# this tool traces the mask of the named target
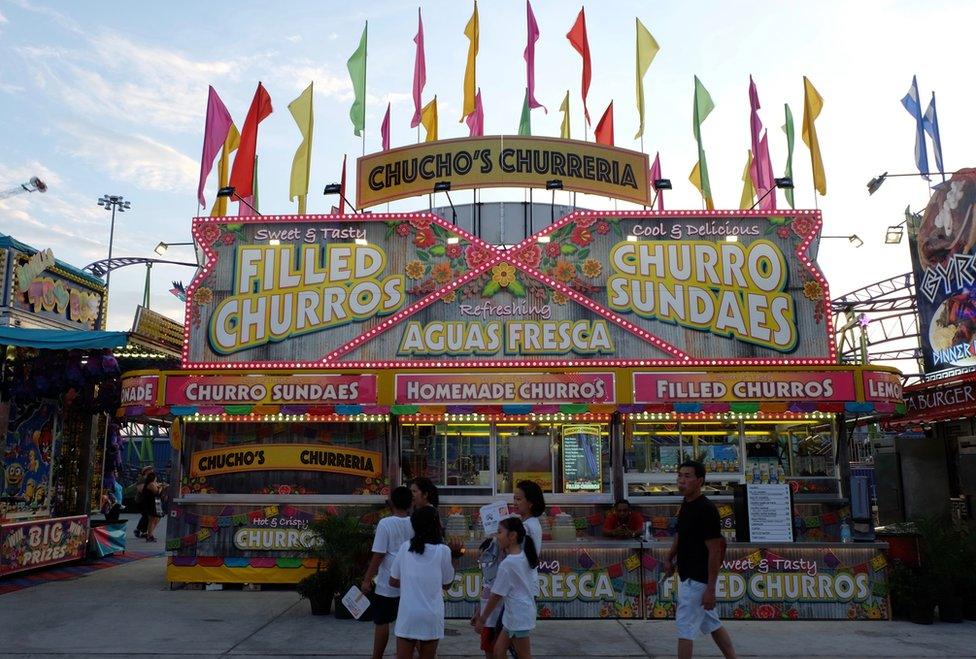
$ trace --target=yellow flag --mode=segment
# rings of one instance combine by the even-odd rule
[[[425,142],[432,142],[438,140],[438,123],[437,98],[435,94],[434,99],[423,107],[421,111],[421,117],[420,121],[426,131],[426,135]]]
[[[303,216],[306,212],[306,205],[309,183],[310,155],[312,146],[313,124],[313,84],[311,83],[300,95],[287,106],[299,128],[303,138],[294,155],[291,172],[290,187],[290,202],[298,196],[298,213]]]
[[[826,195],[826,179],[818,140],[814,122],[821,112],[823,105],[823,100],[810,81],[804,75],[804,111],[802,127],[802,138],[810,151],[814,185],[816,190],[822,195]]]
[[[740,209],[747,210],[751,208],[754,202],[755,190],[750,173],[753,159],[751,148],[748,152],[746,164],[742,175],[743,187],[740,199]]]
[[[469,40],[469,45],[463,85],[463,94],[462,115],[460,121],[476,110],[476,58],[479,47],[479,24],[477,4],[475,0],[473,13],[465,28],[464,33]]]
[[[229,184],[230,168],[229,155],[238,148],[240,141],[240,134],[236,125],[232,123],[229,129],[228,134],[223,145],[220,158],[218,165],[218,171],[219,187],[227,187]],[[222,217],[227,215],[228,197],[217,197],[210,213],[210,217]]]
[[[645,104],[644,99],[643,78],[659,50],[659,45],[639,19],[636,19],[636,89],[637,108],[640,122],[635,139],[642,137],[644,132]]]
[[[714,202],[710,195],[706,196],[706,193],[702,185],[699,162],[696,162],[690,175],[689,179],[692,183],[701,193],[705,201],[707,210],[714,210]]]
[[[566,95],[559,108],[563,115],[560,131],[560,139],[571,139],[570,134],[569,100],[569,91],[567,90]]]

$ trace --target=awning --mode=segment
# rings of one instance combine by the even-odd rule
[[[0,345],[14,346],[56,350],[63,349],[91,349],[114,348],[126,345],[127,341],[127,333],[123,332],[23,328],[15,327],[0,327]]]

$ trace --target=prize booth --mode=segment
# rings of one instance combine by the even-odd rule
[[[342,509],[372,524],[383,514],[389,489],[422,475],[437,483],[446,533],[471,543],[447,602],[449,616],[469,616],[481,590],[474,550],[485,535],[479,511],[497,501],[510,502],[514,484],[526,478],[540,483],[546,495],[540,616],[558,618],[673,617],[675,595],[661,571],[680,500],[674,482],[678,463],[696,457],[708,467],[706,492],[719,506],[731,544],[718,588],[722,615],[738,618],[888,618],[885,563],[880,544],[840,542],[851,512],[845,479],[845,415],[892,413],[902,398],[898,373],[887,368],[837,365],[826,282],[816,263],[820,212],[696,211],[572,211],[537,230],[529,216],[520,239],[509,240],[501,211],[487,203],[454,208],[448,219],[429,213],[194,218],[192,233],[206,261],[188,289],[182,370],[126,373],[120,415],[173,418],[175,497],[168,525],[168,582],[294,583],[315,568],[306,555],[308,521]],[[507,137],[504,144],[571,153],[596,150],[611,163],[604,193],[631,200],[646,194],[646,155],[591,144]],[[404,186],[379,159],[407,159],[409,150],[464,149],[481,140],[453,140],[366,156],[359,163],[361,186]],[[625,496],[646,520],[646,534],[632,540],[602,537],[605,514]],[[361,187],[359,206],[392,199]]]
[[[110,441],[110,414],[118,404],[119,370],[110,349],[125,345],[125,333],[104,331],[104,282],[55,258],[51,250],[38,250],[7,236],[0,236],[0,272],[4,276],[0,298],[0,511],[0,577],[85,557],[91,531],[90,513],[98,511],[105,487],[103,465],[117,455],[118,445]]]

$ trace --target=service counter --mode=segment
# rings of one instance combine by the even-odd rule
[[[885,543],[730,543],[717,585],[719,615],[726,619],[838,620],[889,619]],[[544,541],[540,560],[539,618],[571,619],[576,618],[673,618],[675,614],[677,579],[664,577],[663,561],[672,543],[580,538],[570,542]],[[481,586],[481,573],[477,563],[478,543],[468,543],[460,561],[457,580],[447,592],[447,617],[469,618],[478,600]]]

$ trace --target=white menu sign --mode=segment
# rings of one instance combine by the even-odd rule
[[[793,542],[793,532],[790,488],[789,484],[748,484],[747,490],[750,542]]]

